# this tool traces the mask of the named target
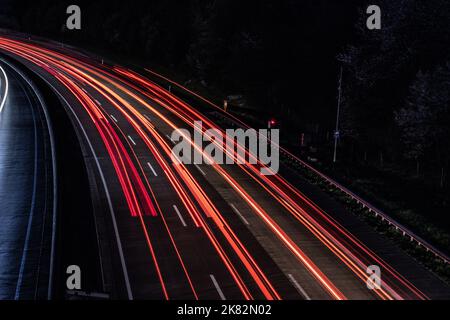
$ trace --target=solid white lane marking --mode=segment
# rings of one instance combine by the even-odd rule
[[[184,227],[187,227],[187,225],[179,210],[178,211],[178,207],[175,205],[173,205],[173,207],[177,214],[180,220]]]
[[[307,300],[311,300],[311,299],[304,289],[301,286],[297,281],[292,274],[288,274],[288,277],[291,282],[294,286]]]
[[[122,243],[119,232],[116,218],[111,196],[106,182],[105,176],[102,169],[97,155],[84,127],[83,126],[81,121],[73,109],[68,102],[60,92],[49,82],[44,78],[42,78],[59,96],[64,102],[66,104],[77,121],[78,124],[81,129],[86,140],[88,142],[89,148],[94,157],[95,162],[99,172],[100,176],[106,195],[109,209],[113,223],[113,227],[116,238],[117,245],[121,264],[124,276],[125,283],[127,291],[128,299],[133,301],[133,295],[130,283],[128,270],[126,264],[123,249]],[[49,288],[48,299],[52,298],[51,297],[50,290]]]
[[[0,104],[0,113],[1,113],[6,102],[7,97],[8,95],[9,85],[8,78],[4,70],[0,65],[0,71],[2,72],[5,79],[5,93],[3,98]]]
[[[235,211],[245,224],[250,225],[250,223],[248,221],[235,206],[235,205],[230,203],[231,208]]]
[[[36,118],[35,112],[32,104],[30,99],[28,95],[26,95],[31,111],[33,119],[34,133],[34,165],[32,197],[31,202],[28,221],[27,225],[26,234],[22,255],[18,278],[16,286],[15,295],[14,299],[19,301],[22,286],[26,262],[29,249],[29,244],[31,235],[31,231],[35,210],[36,202],[37,184],[38,162],[38,148]]]
[[[199,171],[205,176],[206,176],[206,173],[196,164],[194,164]]]
[[[226,299],[217,281],[214,276],[215,275],[210,274],[210,277],[219,295],[221,299],[222,300],[226,300]]]
[[[118,123],[118,120],[112,115],[110,115],[111,118],[117,123]]]
[[[156,172],[152,166],[148,161],[147,164],[151,171],[153,172],[154,176],[158,176]]]
[[[57,196],[57,189],[58,185],[57,181],[56,168],[55,144],[55,140],[53,132],[52,125],[48,111],[46,107],[43,108],[44,115],[46,119],[50,140],[50,145],[52,152],[52,164],[53,186],[53,198],[52,231],[50,254],[50,267],[48,279],[47,299],[49,300],[52,298],[53,290],[53,272],[55,264],[54,262],[55,258],[56,228],[57,216],[56,214],[58,205]],[[1,59],[0,60],[4,63],[13,69],[27,82],[30,87],[32,87],[41,105],[46,106],[41,96],[34,86],[26,77],[21,71],[14,68],[16,67]],[[45,81],[57,92],[55,88],[43,78],[41,78]],[[62,99],[67,103],[63,96],[58,92]]]
[[[136,144],[132,137],[129,135],[128,136],[128,137],[133,144],[134,145],[136,146]]]

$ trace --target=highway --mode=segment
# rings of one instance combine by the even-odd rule
[[[1,84],[9,83],[6,95],[4,91],[1,100],[5,101],[0,110],[0,252],[0,299],[39,299],[46,298],[49,283],[53,206],[53,184],[52,153],[49,135],[48,123],[38,96],[23,77],[5,63],[0,62],[3,73]]]
[[[79,253],[63,260],[83,264],[83,249],[93,244],[89,256],[97,255],[87,272],[92,281],[90,290],[109,294],[112,298],[129,299],[267,299],[271,300],[292,299],[320,300],[375,299],[391,300],[412,299],[424,300],[450,298],[449,287],[392,243],[376,233],[321,192],[300,179],[292,170],[283,166],[280,174],[269,176],[259,174],[260,165],[195,165],[173,164],[170,153],[174,144],[170,137],[175,128],[185,128],[194,133],[194,121],[202,121],[205,128],[220,128],[206,113],[188,104],[142,75],[116,65],[106,64],[68,50],[59,50],[53,45],[37,44],[0,37],[0,50],[38,75],[59,98],[60,105],[51,105],[67,113],[79,143],[87,174],[89,196],[72,201],[90,203],[83,216],[92,217],[91,235],[82,246],[70,246]],[[381,288],[371,291],[367,286],[367,266],[376,265],[381,269]],[[74,211],[70,219],[82,231],[82,220]],[[58,216],[67,216],[67,212],[59,209]],[[72,230],[74,237],[81,236]]]

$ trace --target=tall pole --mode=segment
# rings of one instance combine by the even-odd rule
[[[339,136],[340,135],[339,130],[340,107],[341,101],[342,81],[343,70],[342,66],[341,65],[340,72],[339,82],[338,89],[338,102],[337,106],[336,125],[335,133],[334,135],[335,139],[334,148],[333,163],[336,163],[337,159],[337,148]]]

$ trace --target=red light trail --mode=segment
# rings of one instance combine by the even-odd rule
[[[116,110],[120,113],[144,144],[148,154],[156,160],[170,187],[184,206],[194,226],[202,231],[245,299],[255,299],[255,294],[245,280],[249,275],[265,299],[278,300],[282,297],[257,260],[221,211],[215,205],[206,191],[183,164],[170,166],[171,148],[155,126],[144,115],[139,106],[143,107],[168,128],[174,130],[179,127],[169,117],[174,117],[194,129],[193,122],[199,120],[206,124],[205,130],[218,127],[213,121],[174,95],[137,73],[118,67],[97,66],[50,49],[0,37],[0,47],[29,61],[47,71],[75,97],[88,115],[106,149],[113,166],[131,216],[139,219],[142,231],[159,280],[164,298],[169,299],[170,295],[165,284],[166,276],[160,266],[161,257],[156,254],[151,233],[144,217],[161,220],[176,256],[195,299],[199,298],[194,281],[190,274],[191,270],[177,244],[173,234],[151,186],[152,182],[145,174],[141,160],[130,145],[126,135],[115,121],[110,122],[108,112],[83,87],[87,87],[99,94]],[[308,230],[354,274],[364,285],[369,276],[366,272],[367,266],[375,264],[383,269],[382,289],[373,291],[382,299],[428,299],[423,293],[374,253],[318,206],[279,175],[265,176],[259,174],[260,162],[256,165],[239,165],[240,170],[266,194],[284,208],[294,219]],[[252,210],[255,214],[333,299],[346,300],[346,296],[301,248],[268,211],[264,209],[236,179],[220,165],[211,165],[213,169],[222,179]],[[164,78],[216,108],[222,109],[206,99],[168,79]],[[157,102],[170,116],[152,105],[146,99]],[[189,138],[185,137],[197,151],[204,153]],[[226,152],[225,145],[214,142]],[[273,119],[269,121],[272,126],[277,123]],[[255,156],[244,150],[248,157]],[[236,148],[244,147],[236,143]],[[227,154],[234,158],[235,154]],[[213,221],[212,227],[208,219]],[[161,76],[147,69],[151,73]]]

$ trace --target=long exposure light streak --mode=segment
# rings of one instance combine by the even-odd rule
[[[169,92],[139,74],[120,67],[95,66],[49,49],[8,39],[0,38],[0,46],[25,58],[51,73],[71,91],[86,109],[105,144],[115,169],[132,216],[139,217],[157,269],[159,266],[142,216],[159,216],[163,221],[195,297],[197,297],[193,284],[167,224],[136,154],[130,157],[116,130],[122,132],[116,122],[110,123],[108,113],[70,79],[74,79],[83,86],[87,85],[97,91],[117,109],[131,125],[164,172],[166,177],[185,207],[194,225],[203,230],[246,299],[251,299],[252,295],[228,256],[201,213],[212,219],[232,249],[267,299],[281,299],[279,295],[255,260],[198,183],[184,165],[171,166],[167,164],[171,149],[165,140],[154,126],[137,108],[116,92],[122,92],[144,107],[171,129],[176,130],[177,126],[169,118],[147,102],[144,97],[156,102],[173,115],[195,130],[194,121],[200,120],[206,124],[205,130],[218,127],[208,118]],[[364,284],[368,278],[366,271],[367,265],[376,264],[383,268],[384,275],[381,290],[374,291],[381,299],[397,299],[410,298],[427,299],[427,297],[312,201],[279,175],[265,176],[259,175],[258,165],[243,165],[239,166],[260,188],[274,199],[353,272]],[[343,294],[300,248],[283,229],[223,167],[213,164],[214,169],[304,266],[334,299],[346,299]],[[208,100],[169,79],[164,78],[214,107],[222,110]],[[164,293],[168,299],[161,271],[157,270]],[[225,145],[213,142],[227,152]],[[232,119],[245,126],[240,120],[230,115]],[[245,149],[245,154],[250,158],[254,156]],[[146,68],[149,73],[162,76]],[[236,142],[236,148],[245,148]],[[188,137],[183,137],[195,147]],[[204,155],[203,150],[196,150]],[[227,155],[236,158],[235,154]]]

